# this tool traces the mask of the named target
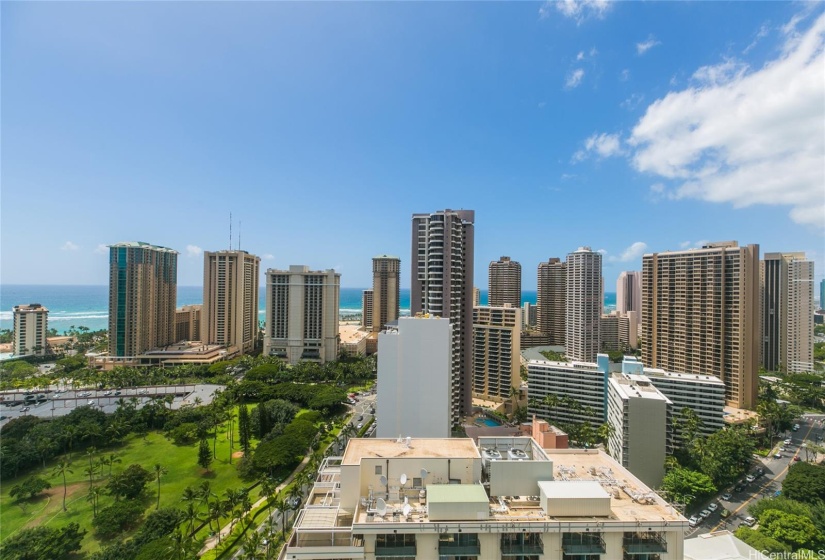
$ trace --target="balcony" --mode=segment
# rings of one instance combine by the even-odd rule
[[[581,533],[564,533],[562,539],[562,547],[564,554],[572,555],[593,554],[604,554],[606,550],[605,542],[601,535],[597,533],[593,534]]]
[[[623,540],[623,548],[626,555],[658,553],[662,553],[667,552],[667,543],[663,535],[659,533],[625,533]]]
[[[375,557],[378,558],[409,557],[415,557],[417,553],[415,545],[402,546],[398,545],[376,545],[375,552]]]
[[[439,543],[439,555],[451,557],[458,556],[476,556],[480,555],[480,544],[477,535],[473,534],[460,534],[455,534],[441,535]]]
[[[537,555],[543,555],[543,544],[540,539],[536,542],[529,542],[515,543],[513,542],[505,543],[503,539],[501,546],[501,552],[502,556],[514,556]]]

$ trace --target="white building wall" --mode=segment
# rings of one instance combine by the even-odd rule
[[[378,381],[380,405],[377,410],[377,438],[389,438],[404,436],[434,438],[450,437],[451,379],[451,351],[452,327],[448,319],[433,318],[403,317],[398,320],[398,329],[390,329],[378,334]]]

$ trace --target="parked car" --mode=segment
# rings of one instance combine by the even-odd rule
[[[706,509],[707,510],[702,510],[699,515],[703,519],[705,519],[709,517],[711,513],[710,511]]]
[[[729,510],[725,509],[723,509],[720,514],[721,518],[725,519],[729,517],[731,514],[731,512]]]
[[[696,516],[692,516],[689,520],[689,526],[691,527],[695,527],[700,523],[701,519]]]
[[[93,400],[89,400],[87,404],[91,406],[95,405],[95,401]]]
[[[21,412],[28,412],[30,409],[30,407],[28,406],[26,406],[21,409]]]
[[[722,500],[726,501],[730,501],[732,497],[731,493],[729,492],[725,492],[721,497]]]
[[[757,521],[754,517],[748,516],[743,522],[743,524],[749,527],[753,527],[756,523]]]
[[[300,506],[301,502],[300,498],[296,496],[293,497],[288,499],[287,502],[288,506],[292,509],[296,509]]]
[[[754,475],[750,474],[746,476],[746,481],[749,483],[755,482],[756,478]]]
[[[801,460],[799,456],[797,455],[793,457],[793,461],[796,462]]]
[[[780,459],[781,457],[782,459],[782,454],[778,452],[774,454],[774,458]]]
[[[783,441],[784,445],[791,445],[792,441],[790,438],[788,438]]]
[[[718,508],[719,507],[717,503],[712,503],[708,505],[707,509],[711,512],[715,512]]]
[[[357,429],[360,430],[363,426],[362,422],[361,424],[360,422],[357,426]]]
[[[800,429],[800,425],[798,424],[794,424],[794,427],[793,425],[792,429],[794,432],[799,430]]]
[[[740,492],[744,490],[745,486],[742,482],[740,482],[734,487],[735,492]]]

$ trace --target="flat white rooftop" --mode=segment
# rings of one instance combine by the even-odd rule
[[[604,499],[608,499],[612,496],[605,491],[601,484],[595,481],[539,481],[539,487],[549,499],[569,499],[573,498],[580,499],[597,498]]]
[[[466,438],[412,438],[408,448],[405,439],[400,443],[395,439],[352,438],[349,442],[342,460],[342,465],[359,465],[362,458],[380,458],[384,459],[401,458],[480,458],[479,452],[472,439]]]

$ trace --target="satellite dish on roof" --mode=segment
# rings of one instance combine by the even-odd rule
[[[400,476],[400,482],[401,486],[404,486],[406,483],[408,479],[406,473],[402,473]]]
[[[381,475],[379,480],[382,485],[386,486],[388,481],[387,477],[383,475]]]
[[[384,499],[380,498],[378,498],[376,504],[376,510],[378,514],[382,516],[386,513],[387,509],[387,505]]]
[[[420,472],[420,475],[422,479],[425,479],[428,473],[428,471],[424,468],[422,468]]]
[[[411,506],[408,503],[403,506],[403,513],[404,517],[409,517],[410,514],[412,510]]]

